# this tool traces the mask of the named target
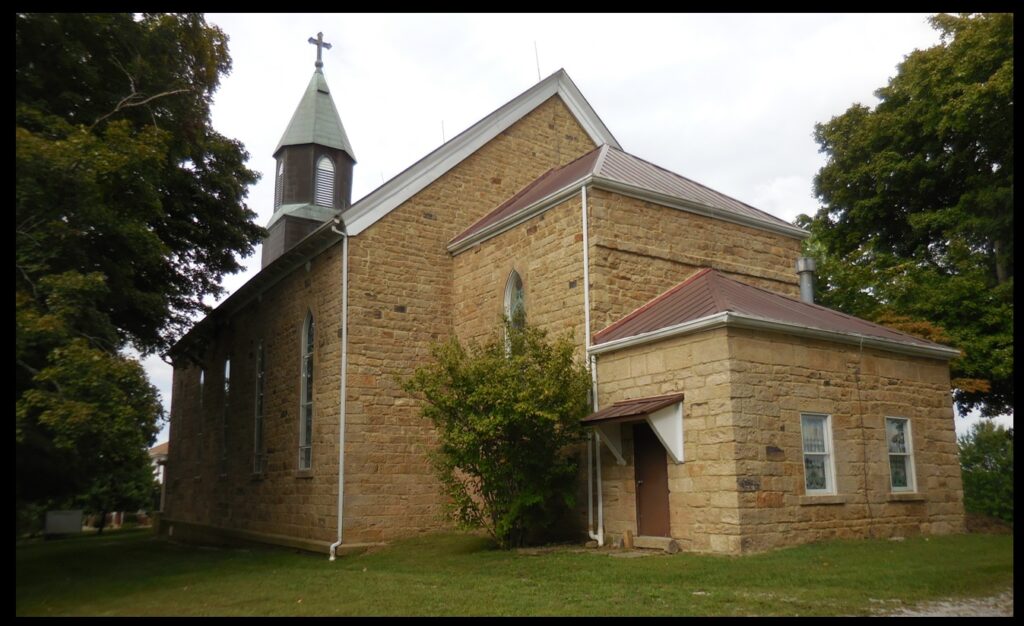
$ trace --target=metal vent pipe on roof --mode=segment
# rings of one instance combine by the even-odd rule
[[[800,293],[800,300],[810,304],[814,304],[814,274],[816,270],[816,263],[813,257],[798,257],[796,264],[796,271],[799,277]]]

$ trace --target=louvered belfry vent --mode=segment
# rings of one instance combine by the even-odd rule
[[[326,207],[331,207],[335,204],[333,203],[334,179],[334,166],[330,159],[323,155],[318,161],[316,170],[315,179],[314,204]]]

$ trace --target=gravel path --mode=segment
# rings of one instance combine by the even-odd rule
[[[990,597],[976,598],[952,598],[944,600],[927,602],[913,607],[881,612],[880,614],[885,616],[948,617],[959,616],[982,617],[1008,617],[1013,616],[1013,590],[1011,589]]]

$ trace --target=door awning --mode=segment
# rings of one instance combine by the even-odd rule
[[[643,417],[648,414],[668,406],[683,401],[684,393],[676,393],[667,395],[627,400],[617,402],[586,417],[581,420],[583,426],[592,426],[598,423],[613,421],[632,421]]]
[[[683,435],[682,410],[683,392],[665,395],[621,401],[613,404],[582,419],[581,424],[586,427],[593,427],[616,458],[619,464],[625,464],[622,454],[620,423],[643,420],[648,423],[674,462],[678,464],[683,462]]]

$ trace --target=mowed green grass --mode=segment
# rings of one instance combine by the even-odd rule
[[[179,616],[250,615],[855,615],[895,608],[938,597],[988,595],[1013,586],[1013,536],[973,534],[889,541],[840,541],[809,545],[744,558],[685,554],[613,559],[607,551],[566,547],[537,554],[496,551],[485,538],[460,534],[430,535],[396,543],[375,552],[329,560],[325,556],[273,548],[202,548],[169,542],[144,531],[118,531],[98,536],[20,544],[16,549],[16,615],[174,615]]]

